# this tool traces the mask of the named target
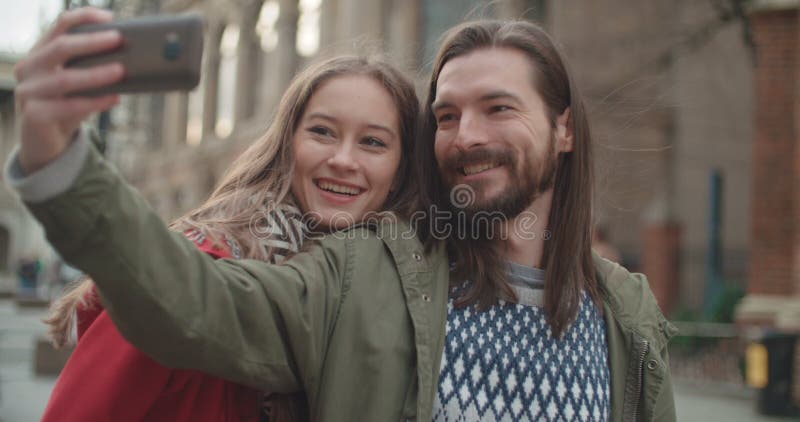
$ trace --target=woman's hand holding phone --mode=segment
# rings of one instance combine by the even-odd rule
[[[71,59],[114,49],[120,45],[122,38],[118,31],[108,31],[73,34],[66,33],[71,28],[81,24],[111,22],[113,15],[109,12],[94,8],[83,8],[63,12],[53,26],[34,46],[25,58],[18,62],[14,70],[17,82],[15,96],[20,142],[19,162],[25,172],[33,172],[47,165],[62,153],[83,121],[93,113],[109,109],[119,102],[119,94],[112,94],[95,97],[69,96],[69,93],[103,87],[120,81],[124,76],[125,70],[121,63],[111,63],[85,68],[68,68],[63,65]]]

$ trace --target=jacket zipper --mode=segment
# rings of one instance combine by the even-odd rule
[[[649,348],[649,343],[646,339],[641,342],[643,346],[639,355],[637,380],[636,389],[637,395],[633,404],[633,409],[632,420],[635,421],[638,419],[639,409],[639,403],[641,399],[642,391],[643,378],[644,360]]]

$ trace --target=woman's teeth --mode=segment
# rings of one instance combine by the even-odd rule
[[[330,191],[336,193],[350,195],[358,195],[361,189],[352,187],[344,186],[336,184],[329,182],[322,181],[318,182],[318,186],[323,190]]]

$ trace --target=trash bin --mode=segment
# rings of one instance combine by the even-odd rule
[[[800,410],[792,398],[792,384],[799,381],[793,379],[795,344],[799,335],[795,334],[771,332],[766,334],[755,342],[748,345],[746,353],[746,376],[748,384],[759,389],[757,400],[757,411],[763,415],[784,416],[795,416],[800,415]]]

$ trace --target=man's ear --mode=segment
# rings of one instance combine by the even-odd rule
[[[561,115],[557,116],[555,124],[556,144],[556,152],[571,152],[573,149],[574,140],[573,139],[573,132],[571,122],[571,111],[568,106]]]

